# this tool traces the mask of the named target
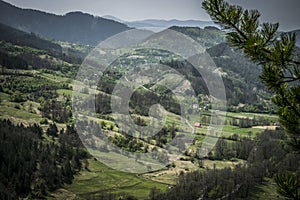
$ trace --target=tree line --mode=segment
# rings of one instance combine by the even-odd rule
[[[60,145],[56,141],[49,142],[44,138],[42,129],[39,125],[35,124],[25,127],[23,124],[15,125],[9,120],[0,120],[0,197],[2,199],[15,199],[29,197],[29,198],[38,199],[43,198],[50,192],[60,187],[65,183],[72,183],[74,175],[82,168],[81,159],[86,159],[88,155],[82,148],[71,145],[67,139],[72,131],[70,127],[65,131],[67,132],[61,131]]]

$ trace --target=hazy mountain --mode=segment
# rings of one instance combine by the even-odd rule
[[[225,33],[217,28],[213,27],[200,28],[198,27],[186,27],[172,26],[174,27],[170,27],[169,29],[183,33],[183,34],[187,35],[193,39],[198,42],[206,48],[209,48],[215,45],[225,42]]]
[[[296,33],[297,39],[296,44],[299,48],[300,46],[300,29],[292,31],[290,31]]]
[[[115,17],[110,15],[106,15],[101,17],[115,21],[118,22],[123,23],[130,27],[135,28],[145,29],[161,31],[162,30],[173,26],[188,27],[198,27],[203,28],[209,26],[219,27],[211,21],[190,20],[175,20],[177,19],[169,20],[149,19],[145,20],[133,21],[126,21]]]
[[[142,23],[154,26],[155,27],[163,27],[167,28],[172,26],[176,26],[193,27],[199,27],[203,28],[207,26],[216,26],[212,21],[208,21],[190,20],[175,20],[177,19],[169,20],[163,20],[151,19],[147,19],[149,20],[145,20],[132,22],[130,23]]]
[[[126,23],[127,22],[123,20],[118,18],[111,15],[105,15],[101,17],[107,19],[108,19],[118,22],[122,23]]]
[[[64,47],[49,40],[41,38],[36,35],[32,33],[28,33],[8,26],[0,23],[0,42],[10,43],[10,45],[16,45],[19,47],[30,47],[34,49],[42,50],[48,54],[54,57],[61,59],[70,63],[75,63],[80,64],[85,57],[88,52],[81,51],[71,47]],[[0,50],[1,53],[4,53],[8,50],[2,47],[1,45]],[[27,53],[27,57],[29,54],[26,49],[23,53]],[[29,55],[26,59],[32,60]],[[15,54],[15,51],[10,53]],[[37,63],[33,63],[34,66]],[[9,49],[12,51],[14,49]]]
[[[100,42],[113,35],[130,29],[129,27],[124,24],[115,21],[94,16],[80,12],[72,12],[62,16],[29,9],[24,9],[18,8],[12,5],[2,1],[0,1],[0,22],[9,26],[28,32],[32,32],[43,37],[51,38],[52,39],[66,41],[74,43],[78,43],[92,45],[96,45]]]
[[[257,65],[252,62],[239,50],[231,48],[228,43],[222,43],[208,49],[207,51],[210,55],[214,61],[216,65],[225,75],[222,75],[223,80],[226,88],[226,94],[230,105],[231,104],[246,103],[255,104],[259,98],[265,98],[260,95],[260,91],[264,91],[264,85],[260,82],[259,76],[261,73],[261,67]]]
[[[45,40],[40,38],[33,34],[29,34],[25,32],[15,29],[6,25],[0,23],[0,40],[8,42],[12,44],[18,45],[21,46],[27,46],[38,49],[47,51],[52,54],[59,56],[63,55],[62,54],[62,48],[60,45],[52,43],[51,41]]]
[[[207,49],[207,51],[214,60],[217,66],[228,72],[230,71],[244,78],[246,83],[251,84],[258,86],[263,87],[263,86],[259,80],[259,76],[261,72],[261,67],[257,65],[252,62],[239,50],[230,47],[228,43],[222,43]]]

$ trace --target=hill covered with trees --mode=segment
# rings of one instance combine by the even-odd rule
[[[22,30],[29,33],[33,33],[42,37],[63,41],[67,41],[73,43],[77,43],[95,46],[100,42],[111,36],[116,34],[130,29],[125,25],[115,21],[106,19],[99,17],[95,17],[91,15],[80,12],[73,12],[62,16],[29,9],[24,9],[18,8],[10,4],[0,0],[0,23]]]

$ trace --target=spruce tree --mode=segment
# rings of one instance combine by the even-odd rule
[[[239,6],[229,4],[223,0],[205,0],[202,4],[202,6],[216,23],[220,24],[222,28],[227,29],[227,39],[232,46],[241,50],[254,62],[262,66],[262,74],[259,76],[268,89],[275,93],[272,99],[273,103],[277,106],[277,112],[281,123],[288,134],[288,142],[296,151],[300,152],[300,61],[299,48],[295,46],[297,36],[293,33],[278,33],[279,24],[263,23],[259,22],[260,13],[256,10],[246,10]],[[282,174],[276,176],[275,180],[277,184],[278,192],[288,199],[299,199],[300,190],[296,175],[290,174]]]
[[[262,66],[262,72],[260,78],[270,91],[275,92],[272,100],[277,107],[277,112],[281,123],[286,130],[289,136],[289,143],[298,151],[300,151],[300,60],[299,49],[295,46],[296,36],[294,33],[278,33],[279,23],[260,23],[258,18],[262,15],[256,10],[246,10],[239,6],[229,4],[223,0],[206,0],[201,4],[215,22],[221,25],[221,27],[227,30],[227,39],[232,46],[241,50],[254,62]]]

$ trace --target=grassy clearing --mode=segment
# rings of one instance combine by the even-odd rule
[[[62,96],[64,95],[72,97],[73,95],[77,97],[81,97],[86,98],[90,95],[82,93],[71,90],[65,89],[59,89],[58,88],[57,93]]]
[[[221,135],[225,136],[229,136],[235,134],[237,134],[241,136],[248,136],[255,137],[255,136],[263,131],[263,129],[255,128],[240,128],[236,126],[226,125],[223,128],[223,134]]]
[[[213,161],[214,160],[204,160],[204,168],[209,169],[214,169],[214,167],[217,169],[229,168],[233,168],[237,165],[240,164],[244,164],[246,161],[238,159],[234,161],[224,160],[219,160],[221,161],[217,160]]]
[[[0,113],[1,113],[0,117],[4,119],[9,119],[17,123],[21,123],[21,122],[25,125],[29,125],[34,123],[38,123],[40,122],[42,118],[41,116],[37,114],[31,113],[25,110],[24,107],[23,107],[18,104],[20,109],[15,108],[14,105],[16,105],[16,104],[8,102],[4,103],[2,102],[0,105]]]
[[[72,81],[68,78],[63,77],[56,75],[45,73],[39,73],[39,77],[40,76],[44,78],[48,79],[55,82],[66,83],[70,82]]]
[[[198,170],[202,170],[190,161],[186,161],[178,160],[174,162],[174,167],[171,167],[167,169],[163,169],[159,171],[155,172],[152,172],[144,174],[143,176],[148,178],[152,180],[167,184],[172,185],[176,184],[178,177],[180,173],[184,173]]]
[[[39,124],[43,118],[42,118],[40,110],[37,108],[41,105],[39,103],[31,101],[27,101],[22,103],[17,103],[1,99],[4,100],[0,102],[0,119],[8,119],[12,121],[13,123],[18,124],[22,123],[23,125],[28,126],[34,124],[34,123]],[[66,126],[65,124],[60,123],[56,123],[57,126],[59,130],[60,130]],[[40,125],[43,129],[45,132],[48,127],[48,124],[44,125]],[[54,122],[48,118],[48,122],[50,123]],[[0,96],[6,96],[3,92]],[[10,99],[9,95],[7,95],[7,99]]]
[[[222,130],[222,135],[219,136],[222,137],[229,137],[235,134],[239,135],[241,137],[254,137],[258,134],[262,132],[263,132],[264,129],[260,128],[240,128],[236,126],[226,125],[225,124]],[[208,129],[210,127],[206,126],[201,127],[203,128],[197,128],[196,131],[197,135],[196,138],[199,138],[200,141],[204,139],[205,136],[201,135],[204,134],[209,134]]]
[[[118,171],[110,168],[99,162],[94,160],[95,159],[91,159],[87,161],[89,162],[88,170],[85,169],[79,172],[81,173],[74,178],[73,184],[64,186],[67,190],[75,194],[79,197],[84,197],[85,195],[94,194],[96,195],[104,192],[117,193],[129,193],[135,196],[139,199],[143,199],[147,197],[151,188],[155,187],[164,190],[168,187],[164,184],[152,181],[137,175]]]
[[[227,112],[226,115],[228,117],[244,118],[248,118],[247,117],[251,119],[260,117],[270,120],[274,120],[274,122],[278,121],[278,117],[279,116],[270,114],[254,113],[245,113],[243,112],[239,113],[231,112]]]

